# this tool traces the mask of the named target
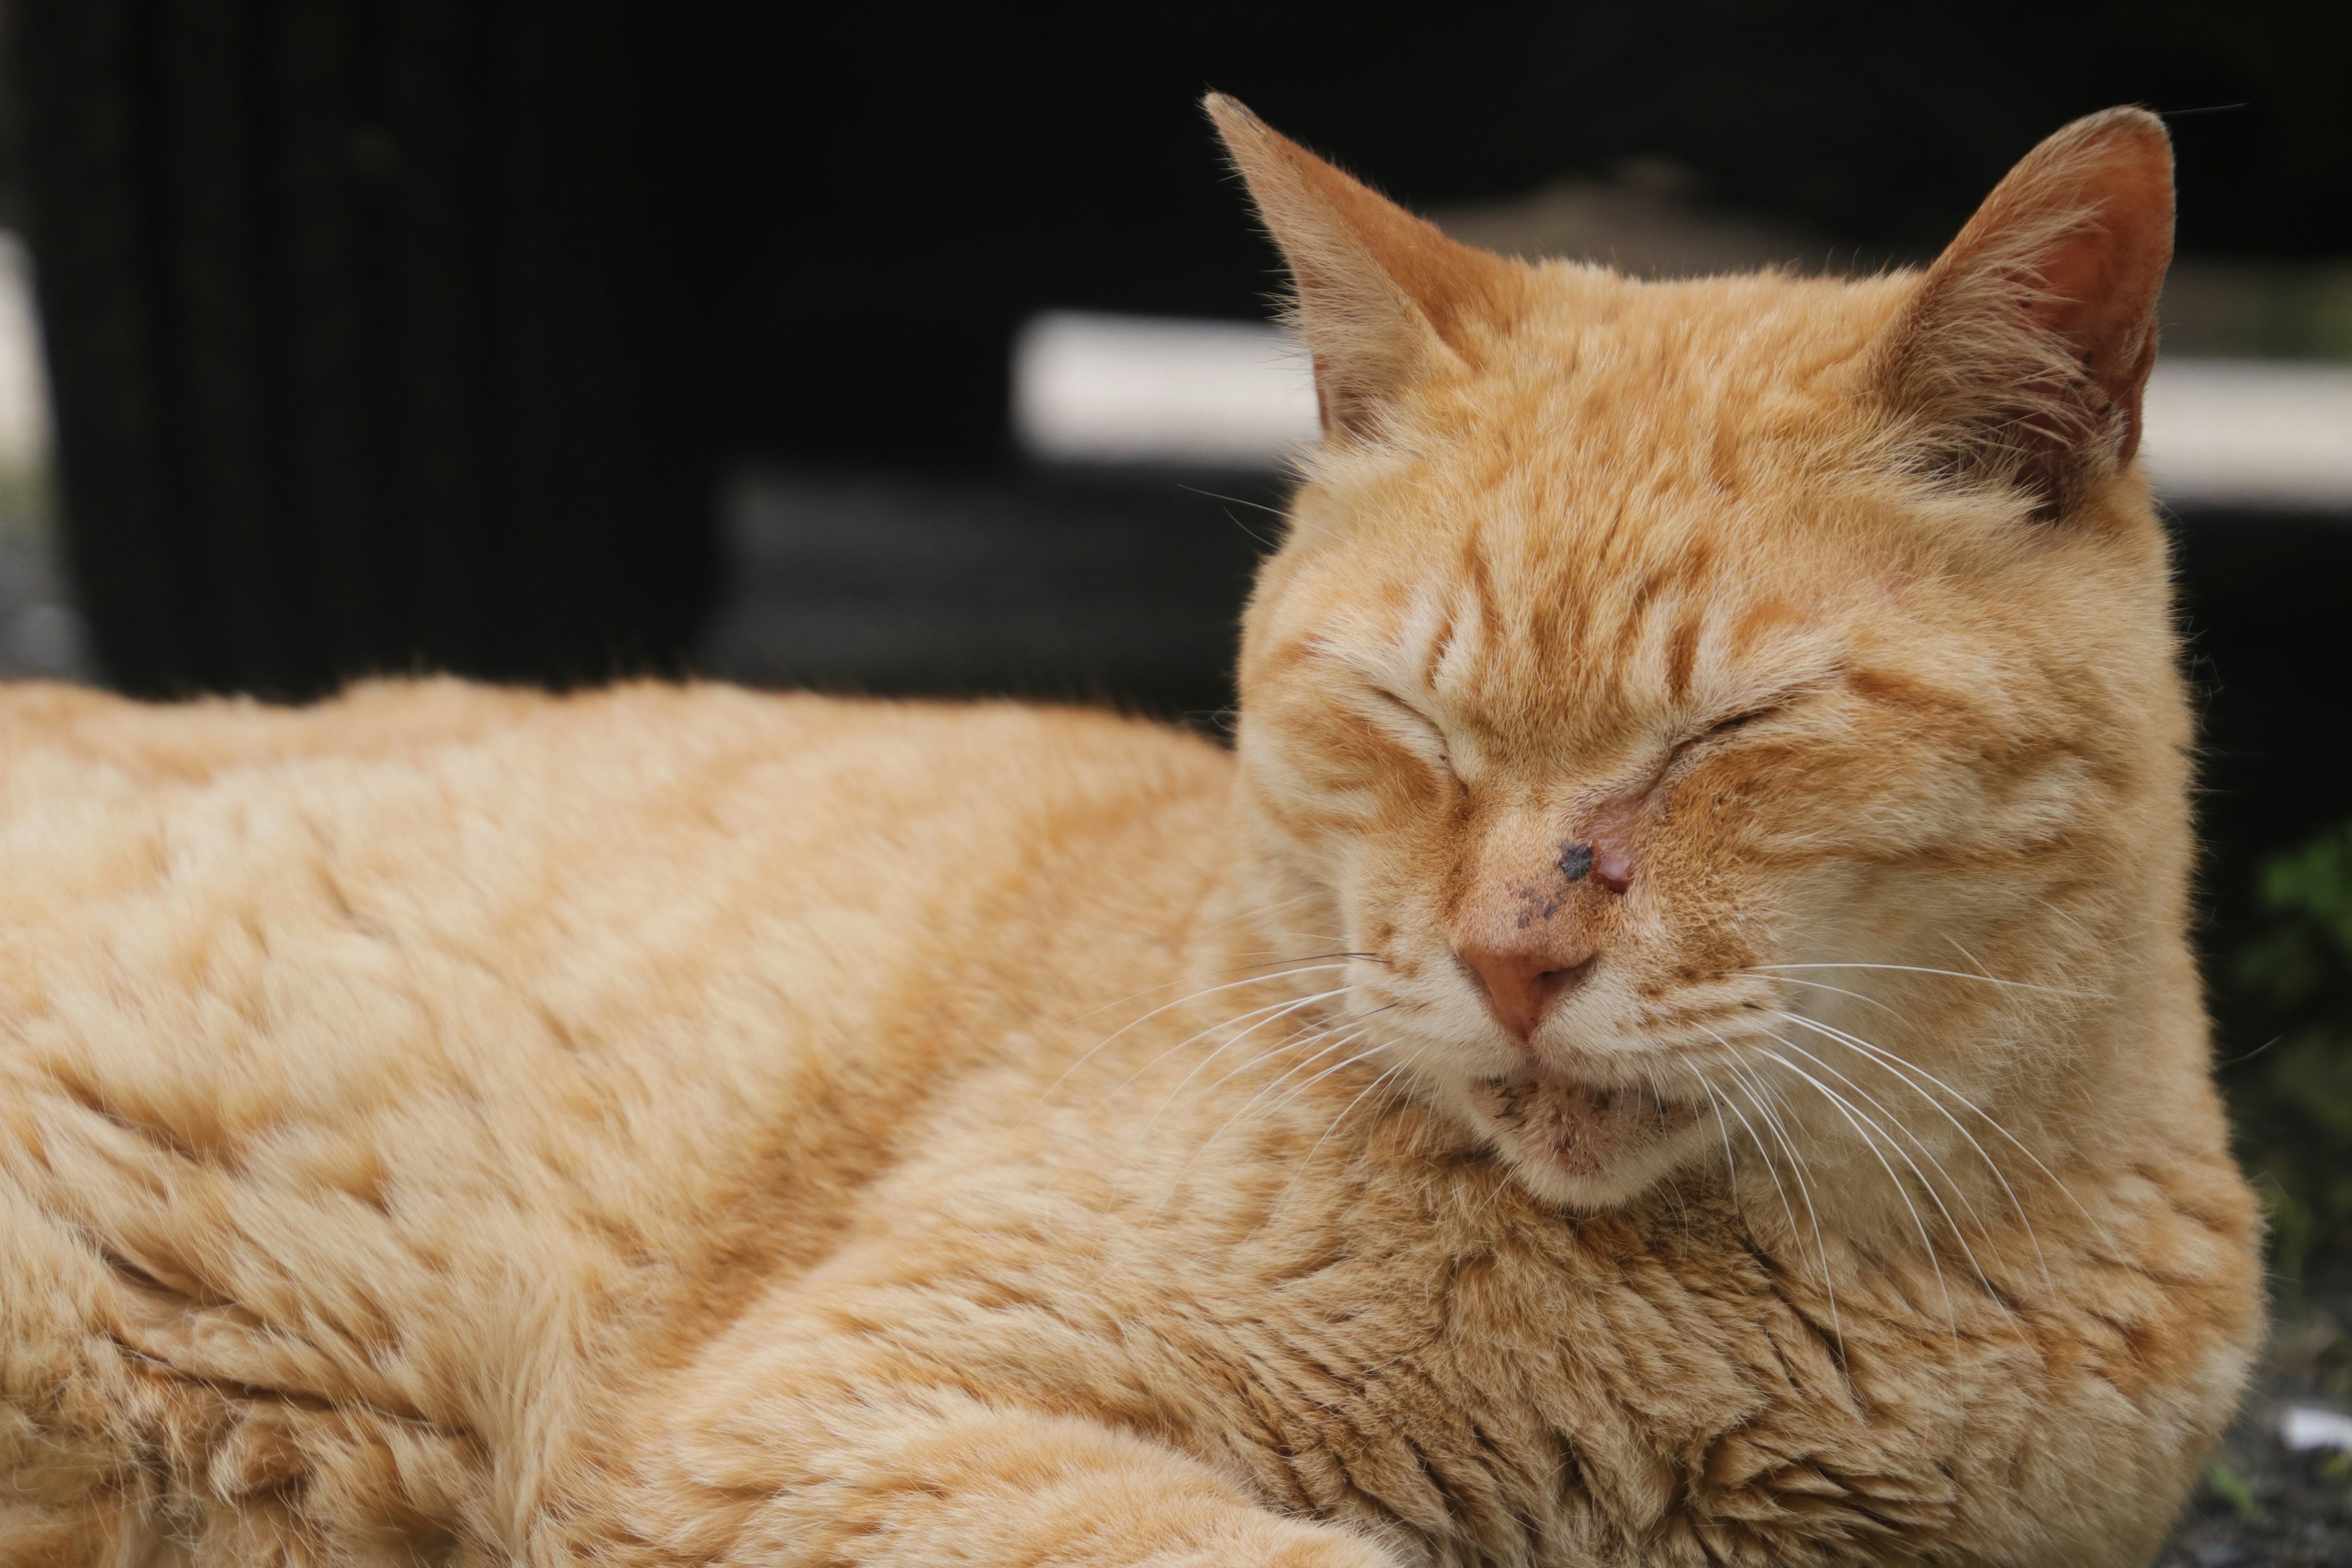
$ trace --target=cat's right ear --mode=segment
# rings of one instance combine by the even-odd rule
[[[1319,409],[1327,436],[1368,436],[1398,392],[1444,362],[1475,362],[1484,329],[1507,325],[1519,296],[1521,268],[1502,258],[1459,243],[1268,127],[1236,100],[1213,92],[1204,98],[1205,108],[1290,270],[1296,291],[1293,318],[1313,358]]]

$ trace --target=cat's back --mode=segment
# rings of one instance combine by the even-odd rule
[[[1101,715],[1014,707],[872,704],[648,684],[561,699],[430,681],[371,687],[309,710],[223,702],[155,708],[57,688],[0,689],[0,1292],[31,1311],[0,1357],[9,1376],[149,1379],[104,1403],[217,1426],[217,1386],[279,1389],[480,1434],[562,1406],[564,1371],[629,1301],[632,1331],[695,1332],[730,1291],[824,1254],[846,1201],[940,1086],[1018,1044],[1009,1020],[1090,1005],[1200,897],[1228,765],[1207,742]],[[87,1361],[93,1325],[140,1352],[107,1372]]]
[[[653,683],[562,698],[439,681],[374,685],[309,710],[227,701],[155,707],[62,688],[0,688],[0,1035],[17,1061],[86,1059],[93,1075],[130,1087],[260,1070],[314,1107],[330,1077],[475,1079],[606,1059],[719,1067],[730,1028],[744,1030],[741,1055],[774,1062],[878,1025],[924,976],[943,983],[1014,933],[1035,944],[1088,900],[1089,858],[1128,843],[1183,881],[1185,857],[1159,840],[1223,800],[1224,756],[1197,739],[1097,714],[1014,706],[862,702]],[[215,1100],[250,1100],[263,1122],[284,1118],[266,1085]]]
[[[283,937],[331,927],[385,940],[464,933],[476,958],[522,980],[560,957],[602,930],[646,961],[664,952],[674,921],[725,928],[818,917],[832,929],[862,913],[898,920],[977,898],[1073,832],[1114,818],[1139,827],[1160,806],[1218,797],[1227,784],[1224,754],[1197,738],[1097,713],[1005,704],[894,703],[646,683],[564,697],[440,680],[372,684],[310,709],[235,700],[147,705],[69,687],[0,685],[0,872],[12,892],[0,905],[0,937],[21,960],[47,952],[102,963],[125,958],[133,929],[158,919],[195,939],[224,921]]]

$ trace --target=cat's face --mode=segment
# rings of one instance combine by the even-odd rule
[[[1852,283],[1770,277],[1643,286],[1594,269],[1475,261],[1440,284],[1454,300],[1412,305],[1429,331],[1367,369],[1360,300],[1336,350],[1316,345],[1330,435],[1297,503],[1292,536],[1261,579],[1244,644],[1241,755],[1265,861],[1349,952],[1351,1024],[1411,1089],[1485,1134],[1545,1198],[1584,1206],[1622,1202],[1687,1163],[1711,1158],[1774,1107],[1793,1137],[1826,1115],[1868,1114],[1866,1083],[1889,1069],[1822,1032],[1897,979],[1924,971],[2043,973],[2017,942],[2061,893],[2105,871],[2179,742],[2161,543],[2112,422],[2081,438],[2108,442],[2105,469],[2072,448],[2044,470],[1997,443],[1992,467],[1910,403],[1936,277]],[[1913,1069],[1968,1088],[2016,1064],[1952,1057],[1928,1028],[1900,1041]],[[1316,340],[1314,268],[1329,249],[1300,265],[1307,331]],[[2002,991],[1979,984],[1961,1005],[1999,1006]],[[1279,237],[1283,216],[1238,145]],[[1791,1096],[1806,1078],[1852,1093]]]

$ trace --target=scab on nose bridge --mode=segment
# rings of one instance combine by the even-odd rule
[[[1613,840],[1604,845],[1595,841],[1565,841],[1556,866],[1570,884],[1577,883],[1590,875],[1609,892],[1622,895],[1631,885],[1633,867],[1627,847]]]

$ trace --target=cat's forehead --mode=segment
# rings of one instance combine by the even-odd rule
[[[1460,531],[1457,548],[1483,554],[1506,578],[1541,596],[1622,591],[1629,584],[1746,597],[1785,597],[1793,578],[1853,564],[1848,541],[1816,525],[1831,498],[1867,456],[1883,412],[1872,390],[1884,329],[1916,284],[1909,276],[1854,281],[1769,274],[1648,284],[1584,267],[1547,268],[1533,309],[1459,386],[1458,425],[1431,449],[1426,479],[1436,511]]]
[[[1456,424],[1431,452],[1440,468],[1515,481],[1591,504],[1638,505],[1645,496],[1709,490],[1732,493],[1791,483],[1872,419],[1869,390],[1885,327],[1917,284],[1907,275],[1858,281],[1768,274],[1647,283],[1589,267],[1558,265],[1538,269],[1524,314],[1480,343],[1475,367],[1450,386]]]
[[[1426,387],[1410,464],[1369,477],[1360,509],[1444,551],[1467,553],[1513,584],[1544,595],[1606,589],[1633,574],[1695,581],[1712,572],[1751,580],[1807,552],[1802,521],[1864,449],[1878,412],[1870,393],[1876,342],[1914,283],[1902,277],[1857,282],[1766,275],[1664,284],[1634,282],[1592,268],[1553,267],[1538,273],[1544,286],[1512,328],[1481,343],[1473,366]]]
[[[1547,269],[1557,294],[1485,357],[1480,372],[1448,387],[1412,461],[1334,479],[1326,499],[1349,523],[1324,569],[1322,642],[1396,690],[1412,689],[1519,723],[1612,726],[1738,700],[1746,690],[1808,681],[1833,662],[1843,626],[1885,598],[1886,576],[1876,552],[1823,517],[1835,473],[1867,412],[1856,407],[1874,339],[1906,290],[1902,279],[1860,284],[1769,277],[1644,286],[1588,268]]]

